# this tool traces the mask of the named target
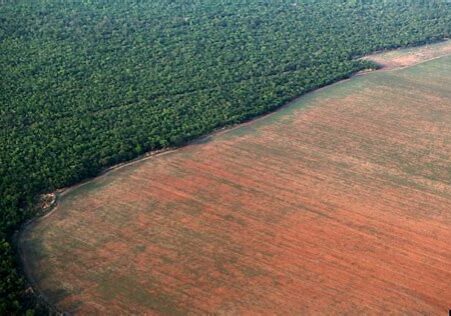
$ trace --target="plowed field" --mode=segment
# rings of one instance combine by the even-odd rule
[[[366,57],[363,59],[368,59],[376,62],[382,65],[385,70],[393,69],[411,66],[418,63],[429,60],[445,56],[451,54],[451,40],[443,42],[417,47],[396,50],[374,54]]]
[[[27,272],[41,293],[59,308],[72,313],[249,314],[367,314],[403,313],[446,314],[451,305],[451,57],[444,57],[408,68],[359,76],[304,96],[290,106],[251,123],[210,137],[201,142],[117,169],[63,194],[53,212],[37,220],[22,233],[20,243]]]

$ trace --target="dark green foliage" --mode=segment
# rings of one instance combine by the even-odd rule
[[[19,292],[22,288],[23,284],[21,278],[18,277],[12,256],[10,246],[4,239],[0,239],[0,308],[0,314],[3,315],[6,311],[13,312],[20,310],[19,297]]]
[[[21,283],[14,269],[10,248],[5,240],[19,223],[30,216],[29,208],[37,194],[72,184],[97,174],[102,168],[133,158],[147,151],[180,144],[221,126],[237,123],[267,112],[308,91],[346,77],[361,69],[375,66],[353,59],[376,50],[432,42],[449,36],[451,25],[451,4],[444,1],[408,1],[276,0],[268,1],[213,0],[139,1],[121,0],[45,1],[0,1],[0,255],[0,314],[19,308],[16,304]]]

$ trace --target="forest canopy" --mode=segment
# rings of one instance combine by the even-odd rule
[[[447,1],[419,1],[263,0],[179,0],[171,1],[93,0],[73,1],[51,0],[0,1],[0,310],[0,314],[21,310],[20,295],[23,289],[11,247],[11,233],[26,219],[33,215],[32,206],[39,194],[70,185],[97,174],[104,168],[133,158],[147,151],[178,145],[220,127],[241,122],[275,109],[290,100],[309,91],[347,77],[360,70],[376,66],[357,58],[374,51],[437,41],[449,37],[451,30],[451,3]]]

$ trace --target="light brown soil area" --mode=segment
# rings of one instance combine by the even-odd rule
[[[21,234],[20,243],[27,272],[41,293],[59,308],[70,313],[137,314],[419,314],[446,314],[451,304],[451,56],[401,70],[375,73],[343,82],[300,98],[297,103],[260,120],[212,137],[206,141],[115,170],[64,194],[54,212],[36,221]]]
[[[406,67],[412,66],[423,62],[451,54],[451,39],[437,44],[432,44],[414,48],[402,49],[374,54],[363,58],[366,59],[371,60],[383,66],[383,69],[387,70]]]

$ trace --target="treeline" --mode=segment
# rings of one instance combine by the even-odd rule
[[[451,27],[451,4],[447,1],[426,1],[262,0],[190,0],[163,1],[98,0],[64,1],[60,0],[0,1],[0,309],[0,314],[24,311],[20,299],[23,288],[11,244],[11,233],[26,219],[33,215],[32,206],[40,193],[48,192],[96,175],[103,168],[135,157],[147,151],[178,145],[225,125],[237,123],[275,109],[293,98],[311,90],[349,76],[357,71],[375,66],[354,58],[378,50],[433,42],[449,36]]]

